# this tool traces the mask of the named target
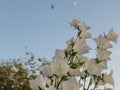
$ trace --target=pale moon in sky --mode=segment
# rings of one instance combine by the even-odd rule
[[[73,5],[76,6],[78,4],[75,2],[73,2]]]

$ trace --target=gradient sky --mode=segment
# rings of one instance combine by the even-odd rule
[[[0,59],[12,59],[22,57],[24,57],[26,51],[25,47],[27,47],[29,51],[33,52],[36,57],[45,57],[50,60],[54,55],[55,49],[59,48],[60,49],[64,49],[66,46],[65,41],[76,35],[76,31],[71,28],[69,24],[72,20],[76,18],[80,18],[80,20],[85,21],[87,25],[91,26],[91,30],[90,31],[93,35],[93,37],[95,37],[101,33],[105,32],[106,33],[107,33],[109,29],[113,27],[120,37],[120,0],[0,0]],[[120,55],[120,40],[119,38],[117,45],[116,45],[112,43],[114,46],[114,48],[110,50],[113,52],[111,56],[112,60],[109,63],[109,69],[113,68],[116,88],[115,90],[120,90],[120,59],[119,61]],[[54,5],[54,9],[50,8],[52,3]]]

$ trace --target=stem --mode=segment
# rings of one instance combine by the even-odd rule
[[[84,85],[83,90],[86,90],[85,85],[86,79],[84,79]]]
[[[100,80],[98,80],[95,85],[93,89],[94,90],[95,90],[96,87],[99,81]]]
[[[90,79],[87,89],[88,90],[89,90],[89,88],[92,83],[91,84],[92,79]]]
[[[61,78],[57,85],[57,90],[59,86],[62,81],[62,76]]]
[[[81,82],[81,78],[80,76],[79,83]]]

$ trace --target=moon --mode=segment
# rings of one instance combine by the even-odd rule
[[[73,5],[76,6],[77,4],[77,2],[73,2]]]

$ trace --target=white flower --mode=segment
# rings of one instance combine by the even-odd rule
[[[96,49],[97,53],[97,59],[101,61],[107,60],[111,60],[110,56],[111,52],[104,49]]]
[[[99,48],[105,49],[112,48],[112,46],[106,38],[105,38],[101,35],[99,35],[99,37],[94,39],[94,40]]]
[[[116,43],[117,43],[117,41],[118,35],[115,33],[113,28],[112,27],[107,35],[107,39],[112,41]]]
[[[112,76],[113,72],[111,69],[111,73],[107,74],[109,75],[105,74],[104,75],[103,79],[105,83],[108,83],[114,86],[114,81]]]
[[[80,25],[80,20],[78,19],[74,19],[71,23],[70,21],[70,26],[74,27],[75,29],[79,29]]]
[[[44,89],[46,90],[58,90],[52,85],[47,88]]]
[[[66,44],[69,45],[73,44],[74,42],[74,38],[72,37],[71,39],[66,41]]]
[[[71,69],[69,70],[69,74],[72,76],[82,76],[82,72],[81,74],[79,67],[78,69]]]
[[[80,54],[88,53],[91,48],[87,45],[84,39],[82,39],[76,38],[75,40],[75,44],[73,48],[76,53],[77,51],[79,55]]]
[[[53,63],[49,63],[51,64],[47,64],[40,67],[40,70],[43,76],[51,76],[55,73],[55,69]]]
[[[53,62],[54,67],[55,71],[55,74],[59,76],[66,75],[68,72],[70,68],[68,64],[68,60],[64,59],[65,55],[64,56],[64,51],[57,49],[56,48],[55,55],[53,58],[54,61]]]
[[[107,69],[107,61],[101,61],[103,62],[99,62],[99,66],[100,65],[102,69]]]
[[[75,41],[74,37],[73,39],[72,37],[71,39],[66,41],[67,46],[66,50],[71,50],[73,48],[73,44]]]
[[[45,89],[46,88],[46,84],[50,84],[50,80],[46,77],[44,77],[41,75],[37,76],[34,80],[30,80],[30,87],[34,90],[39,90],[38,86],[39,87],[42,89]]]
[[[57,49],[56,48],[55,55],[53,58],[54,59],[64,59],[65,55],[63,50]]]
[[[86,38],[90,38],[91,36],[92,35],[88,32],[86,31],[88,30],[83,30],[80,35],[82,39],[83,37],[83,39]]]
[[[53,62],[55,70],[55,74],[59,76],[66,75],[68,72],[70,68],[68,64],[68,60],[62,59],[55,59]]]
[[[89,59],[88,57],[81,55],[77,55],[75,59],[74,58],[73,63],[77,63],[80,62],[80,63],[84,62]]]
[[[94,62],[96,61],[93,59],[90,60],[86,63],[87,71],[91,74],[99,76],[102,70],[101,65]]]
[[[84,22],[82,22],[82,24],[80,28],[81,31],[85,31],[89,29],[90,29],[90,27],[85,25],[87,24]]]
[[[112,88],[108,88],[104,87],[104,90],[114,90]]]
[[[34,90],[39,90],[38,86],[38,82],[37,84],[36,80],[30,80],[30,88],[32,88]]]
[[[79,90],[82,86],[82,84],[79,84],[75,78],[70,78],[69,80],[65,81],[62,82],[62,87],[63,89],[61,90]]]
[[[95,85],[97,83],[98,79],[92,76],[91,77],[92,78],[92,82]],[[104,85],[104,83],[100,79],[97,85],[96,88],[99,88],[101,85]],[[99,90],[99,89],[96,89]],[[100,90],[101,90],[101,89]]]

